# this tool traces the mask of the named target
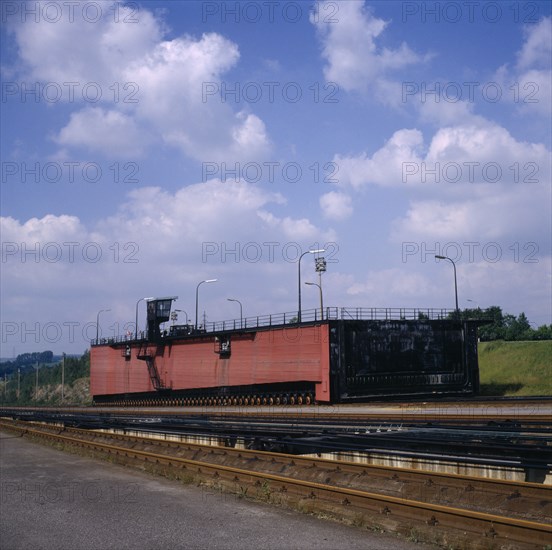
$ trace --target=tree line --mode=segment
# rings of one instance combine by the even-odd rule
[[[19,354],[16,359],[0,363],[0,375],[3,377],[5,373],[9,375],[19,370],[30,370],[37,364],[50,364],[54,362],[54,355],[52,351],[45,351],[41,352],[36,352]]]
[[[0,381],[1,385],[0,402],[23,405],[28,404],[40,404],[41,400],[36,399],[37,387],[40,395],[40,389],[49,386],[54,387],[62,383],[62,368],[63,372],[64,385],[68,388],[78,379],[90,376],[90,355],[88,350],[80,357],[65,357],[64,364],[60,361],[52,367],[38,361],[38,386],[37,377],[36,361],[31,365],[25,364],[21,367],[15,367],[15,371],[11,371],[9,375],[5,373]]]
[[[537,328],[533,328],[524,312],[520,313],[517,317],[511,314],[504,314],[499,306],[492,306],[485,309],[478,308],[470,309],[468,308],[461,311],[460,315],[462,319],[477,319],[485,322],[478,329],[479,339],[483,341],[503,340],[510,341],[547,340],[552,339],[552,325],[542,325]],[[448,316],[455,319],[456,314],[455,311]]]

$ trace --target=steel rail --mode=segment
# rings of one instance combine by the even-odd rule
[[[119,407],[107,406],[58,408],[54,407],[26,407],[4,406],[0,407],[0,414],[43,412],[52,412],[62,414],[110,414],[142,416],[148,415],[171,416],[181,415],[192,416],[208,414],[212,416],[240,416],[244,417],[267,416],[274,418],[298,417],[303,418],[355,420],[361,421],[370,420],[405,421],[459,421],[472,423],[493,421],[504,422],[511,421],[550,422],[550,411],[538,411],[539,407],[532,411],[524,411],[525,407],[512,411],[517,405],[504,407],[504,414],[482,409],[486,408],[478,403],[473,411],[464,413],[448,412],[459,407],[437,403],[431,405],[433,409],[443,406],[439,411],[426,411],[421,408],[414,410],[410,407],[397,409],[401,404],[394,407],[387,402],[384,406],[392,410],[381,412],[372,412],[365,410],[342,412],[344,408],[352,408],[352,405],[304,406],[232,406],[160,407],[138,406]],[[498,409],[498,404],[488,404],[491,408]]]
[[[440,417],[437,424],[428,418],[407,420],[403,417],[395,420],[388,414],[383,418],[372,419],[366,416],[353,418],[343,415],[316,416],[266,415],[207,414],[203,413],[181,415],[155,414],[156,423],[163,422],[175,423],[185,421],[189,424],[195,421],[200,425],[217,422],[217,426],[232,425],[254,420],[256,426],[269,426],[273,432],[276,427],[283,428],[287,433],[290,428],[299,429],[303,427],[318,428],[322,426],[328,435],[334,430],[352,435],[361,435],[365,433],[371,433],[379,427],[382,432],[399,430],[412,432],[417,429],[424,429],[428,436],[440,437],[439,432],[444,429],[451,431],[450,437],[462,436],[466,433],[475,434],[480,430],[482,436],[495,435],[503,439],[506,434],[513,434],[518,438],[541,438],[542,434],[547,435],[552,425],[552,417],[537,421],[532,417],[532,427],[522,426],[518,423],[504,422],[489,424],[488,419],[482,419],[484,424],[475,423],[472,416],[470,425],[454,425]],[[32,420],[43,420],[71,422],[128,421],[140,423],[153,420],[147,416],[153,411],[137,413],[96,413],[88,412],[28,411],[0,410],[0,416]],[[379,426],[367,426],[366,422],[380,422]]]
[[[446,423],[460,422],[465,426],[481,424],[486,424],[490,422],[503,423],[521,422],[525,425],[551,425],[551,415],[545,412],[535,412],[524,414],[517,413],[510,416],[500,415],[449,414],[431,413],[392,412],[378,413],[344,413],[337,410],[330,412],[320,412],[308,408],[284,411],[271,409],[267,406],[264,410],[240,409],[229,407],[224,410],[214,408],[181,409],[177,408],[169,409],[142,408],[124,409],[119,408],[103,409],[92,408],[84,409],[0,409],[0,417],[4,416],[21,415],[37,413],[76,414],[87,416],[99,415],[104,416],[138,417],[157,416],[187,417],[206,416],[226,419],[231,418],[260,418],[276,420],[300,420],[367,422],[403,423],[407,422],[418,423],[431,423],[435,422]],[[263,409],[261,406],[254,409]]]
[[[387,448],[368,448],[362,447],[360,451],[350,450],[345,451],[342,447],[336,446],[325,449],[324,454],[338,453],[344,457],[348,455],[354,455],[359,452],[372,455],[383,455],[401,460],[413,459],[430,461],[435,460],[455,463],[464,465],[468,463],[471,467],[500,468],[511,467],[519,469],[528,465],[515,461],[480,459],[476,456],[462,458],[457,456],[438,454],[430,454],[427,450],[423,452],[405,451],[399,451],[391,447]],[[159,442],[166,444],[191,446],[195,445],[199,448],[207,448],[204,445],[170,439],[176,437],[211,438],[221,440],[240,439],[240,437],[225,433],[169,432],[165,430],[160,431],[148,429],[147,425],[128,428],[119,427],[97,428],[101,429],[117,430],[117,432],[101,432],[113,438],[128,438],[134,440]],[[277,451],[254,449],[235,449],[231,447],[221,447],[217,445],[209,445],[208,449],[217,448],[230,452],[252,453],[252,457],[257,453],[267,453],[271,456],[280,457],[294,457],[296,462],[304,460],[304,456]],[[91,429],[69,427],[65,426],[63,430],[78,433],[89,434]],[[312,446],[307,442],[296,441],[292,440],[289,444],[295,447]],[[338,464],[348,464],[347,458],[334,459],[323,459]],[[416,473],[421,472],[433,475],[433,471],[416,469],[410,469]],[[461,476],[463,480],[472,478],[476,480],[485,478],[473,476]],[[148,436],[129,435],[128,432],[152,434]],[[376,467],[370,464],[362,464],[363,467]],[[542,487],[542,484],[535,483],[535,487]],[[539,464],[532,467],[543,467]],[[394,470],[394,466],[389,469]]]
[[[291,492],[319,501],[337,501],[344,507],[353,507],[434,527],[440,526],[450,529],[454,529],[475,535],[492,537],[494,542],[505,541],[528,545],[541,544],[552,537],[552,525],[447,506],[433,504],[353,489],[306,481],[273,474],[258,472],[222,465],[217,465],[199,461],[100,443],[23,427],[11,426],[18,431],[38,437],[131,458],[137,458],[147,462],[179,467],[204,476],[208,473],[218,479],[224,475],[234,483],[246,481],[249,485],[266,487],[270,491]]]
[[[443,445],[443,436],[436,437],[434,427],[427,428],[431,433],[418,433],[411,427],[402,425],[400,430],[386,430],[384,426],[379,434],[375,435],[365,426],[356,428],[337,426],[335,433],[331,425],[323,426],[304,420],[289,424],[265,421],[248,423],[244,432],[242,419],[232,421],[207,418],[195,423],[184,417],[185,425],[178,425],[179,417],[169,419],[163,424],[160,417],[154,422],[141,421],[138,417],[115,416],[107,417],[92,417],[88,428],[100,428],[104,427],[137,430],[140,425],[142,431],[189,434],[198,436],[241,437],[259,442],[260,448],[290,452],[289,449],[303,449],[307,452],[338,452],[391,453],[414,458],[427,455],[435,444]],[[447,447],[457,453],[432,451],[432,458],[450,459],[452,454],[458,462],[518,467],[549,468],[548,454],[544,454],[548,438],[526,434],[514,434],[515,444],[503,437],[498,438],[492,434],[476,432],[477,438],[487,438],[486,451],[481,453],[481,443],[457,439],[458,431],[454,430]],[[84,425],[87,421],[74,417],[40,415],[26,418],[42,421],[56,421]],[[296,437],[287,437],[292,431]],[[464,454],[457,455],[459,448]]]
[[[419,458],[428,453],[428,446],[442,443],[441,436],[437,437],[434,433],[436,427],[430,425],[428,434],[411,436],[412,427],[403,425],[405,430],[387,430],[382,427],[382,433],[375,435],[365,426],[356,427],[339,425],[333,416],[330,425],[321,427],[322,419],[311,420],[307,418],[294,419],[288,424],[263,417],[260,421],[246,424],[254,429],[243,431],[243,417],[202,417],[172,416],[165,421],[163,417],[142,420],[140,416],[90,415],[74,416],[56,414],[51,416],[37,414],[33,415],[15,415],[28,420],[55,421],[95,428],[107,427],[115,429],[117,421],[120,429],[131,429],[144,431],[169,432],[209,437],[241,437],[256,442],[257,449],[276,450],[298,454],[318,452],[334,452],[347,453],[354,452],[399,454],[404,457]],[[485,453],[473,452],[481,447],[476,447],[468,440],[459,440],[456,432],[449,435],[449,448],[457,451],[446,453],[435,451],[431,454],[433,459],[449,460],[453,458],[457,462],[495,466],[533,468],[549,468],[548,454],[543,454],[544,445],[547,440],[538,435],[519,433],[513,435],[516,442],[504,441],[504,433],[500,433],[500,440],[494,441],[489,429],[485,435],[488,449]],[[266,426],[268,430],[264,431],[258,427]],[[284,437],[294,432],[295,437]],[[542,458],[537,461],[537,451]],[[334,434],[332,426],[339,431]],[[186,426],[178,425],[183,420]],[[475,432],[475,438],[481,437]],[[537,439],[542,441],[539,447]],[[224,429],[227,424],[230,428]]]
[[[532,468],[549,469],[551,465],[549,447],[545,445],[545,438],[539,446],[533,442],[533,438],[529,439],[529,444],[521,445],[506,441],[497,441],[477,442],[467,439],[439,439],[418,434],[410,435],[408,430],[396,432],[392,430],[376,434],[351,434],[340,432],[322,431],[310,432],[308,426],[290,426],[286,432],[269,428],[265,431],[253,424],[247,426],[251,429],[238,432],[236,428],[225,430],[218,425],[173,427],[169,425],[143,424],[122,424],[106,426],[108,428],[150,433],[157,436],[168,435],[226,439],[237,438],[241,440],[254,442],[257,450],[291,453],[290,449],[294,449],[295,454],[334,453],[347,454],[383,454],[422,459],[428,457],[434,460],[451,460],[463,464],[517,468]],[[435,446],[442,448],[446,440],[446,448],[440,451]]]
[[[523,497],[539,500],[550,498],[551,487],[541,484],[522,481],[506,480],[439,472],[409,468],[400,468],[389,466],[366,464],[342,460],[308,457],[283,453],[228,447],[217,445],[207,445],[158,437],[150,437],[123,433],[100,431],[91,432],[85,429],[69,427],[64,427],[62,431],[84,436],[103,436],[120,441],[162,446],[172,448],[223,453],[227,455],[242,456],[261,459],[284,465],[291,462],[306,467],[314,467],[323,468],[329,471],[337,469],[354,474],[384,477],[388,479],[407,481],[413,481],[427,483],[430,479],[432,483],[444,482],[454,487],[463,488],[471,486],[470,491],[476,490],[478,485],[485,490],[490,489],[495,493],[509,497]],[[0,426],[4,426],[9,428],[10,424],[0,422]],[[55,426],[44,426],[52,430],[58,430]]]

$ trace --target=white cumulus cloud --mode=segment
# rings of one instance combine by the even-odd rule
[[[345,0],[338,3],[339,10],[336,18],[310,16],[317,30],[322,44],[322,55],[326,61],[324,72],[326,80],[335,82],[348,91],[365,91],[370,90],[383,100],[389,100],[384,92],[393,88],[386,74],[412,64],[422,62],[424,58],[410,49],[404,41],[395,50],[378,45],[378,40],[389,23],[374,16],[371,10],[363,1]],[[325,1],[319,3],[318,10],[319,14],[328,13],[328,8],[337,3]],[[400,101],[400,87],[395,90]]]
[[[148,146],[155,143],[169,145],[185,155],[201,161],[255,161],[265,157],[271,147],[265,123],[255,113],[236,111],[218,95],[208,93],[217,89],[224,74],[236,67],[240,57],[238,45],[218,33],[204,33],[200,38],[187,35],[166,39],[168,32],[163,21],[146,9],[140,9],[133,24],[116,24],[106,11],[103,18],[93,24],[83,19],[82,10],[75,10],[74,21],[64,18],[54,25],[42,19],[38,23],[29,18],[12,27],[18,47],[20,77],[62,91],[62,101],[74,107],[68,123],[54,134],[56,141],[67,149],[71,147],[83,147],[102,154],[127,156],[132,142],[136,143],[135,156],[145,151]],[[120,7],[122,17],[129,9]]]
[[[352,200],[350,196],[344,193],[332,191],[321,196],[319,201],[324,216],[329,219],[338,220],[343,220],[350,217],[353,212]]]

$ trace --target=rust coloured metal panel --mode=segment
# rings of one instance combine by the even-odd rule
[[[215,352],[215,335],[205,335],[177,340],[167,340],[162,347],[162,355],[155,356],[155,366],[166,388],[174,390],[239,386],[293,382],[308,382],[321,383],[323,387],[317,393],[322,401],[329,399],[329,367],[328,332],[326,324],[293,326],[247,333],[230,333],[231,355],[225,358]],[[107,395],[148,392],[154,391],[148,372],[146,362],[137,358],[138,348],[135,343],[131,348],[131,357],[128,361],[123,355],[121,346],[93,346],[91,352],[91,395]]]
[[[119,394],[149,391],[153,391],[153,387],[149,377],[145,362],[136,358],[137,348],[132,348],[132,360],[127,362],[121,353],[121,349],[106,345],[104,346],[92,346],[91,354],[90,391],[92,395],[102,395]]]

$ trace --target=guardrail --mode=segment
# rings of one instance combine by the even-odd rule
[[[449,319],[454,318],[455,310],[430,308],[375,308],[353,307],[327,307],[322,310],[320,308],[301,311],[301,323],[309,323],[330,320],[418,320],[425,319],[430,320]],[[238,330],[248,330],[257,328],[297,324],[297,311],[263,315],[220,321],[208,322],[197,327],[191,324],[183,325],[173,325],[164,331],[164,336],[191,336],[195,334],[213,333]],[[136,339],[134,335],[124,335],[105,338],[93,339],[90,345],[106,345],[146,341],[148,333],[141,331]]]
[[[442,319],[449,318],[454,312],[453,310],[441,309],[393,308],[368,308],[326,307],[323,311],[319,309],[306,310],[301,312],[301,323],[308,323],[326,320],[391,320]],[[297,312],[273,314],[231,320],[206,323],[205,332],[218,332],[226,330],[247,329],[259,327],[276,326],[297,323]]]

